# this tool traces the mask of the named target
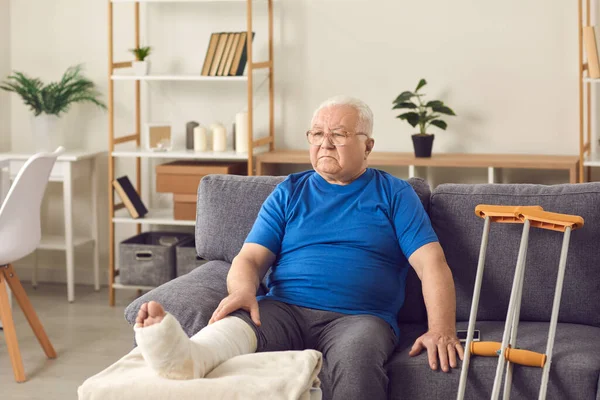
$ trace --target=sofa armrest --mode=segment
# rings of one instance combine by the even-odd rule
[[[140,306],[145,302],[157,301],[178,320],[186,333],[190,337],[201,329],[206,326],[218,304],[227,295],[226,278],[231,264],[221,261],[210,261],[187,274],[166,283],[154,289],[133,301],[125,310],[125,318],[133,326]]]

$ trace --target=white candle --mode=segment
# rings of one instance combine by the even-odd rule
[[[207,147],[207,137],[206,130],[203,126],[198,126],[193,128],[193,145],[194,151],[199,152],[206,151]]]
[[[236,114],[236,119],[235,146],[236,152],[241,153],[248,152],[248,112],[241,112]]]
[[[212,131],[213,145],[213,151],[218,152],[222,152],[226,151],[226,131],[224,126],[220,125],[216,125]]]

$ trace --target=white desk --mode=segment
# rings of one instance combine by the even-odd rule
[[[68,301],[73,302],[75,298],[74,293],[74,247],[92,243],[94,247],[93,254],[93,261],[95,290],[99,290],[99,260],[98,237],[98,215],[97,198],[98,194],[97,179],[97,160],[100,155],[106,154],[106,151],[91,151],[82,150],[78,151],[66,151],[58,158],[51,172],[49,180],[53,182],[63,182],[64,222],[64,236],[54,236],[44,235],[37,249],[56,250],[62,250],[66,252],[67,293]],[[72,210],[73,200],[73,183],[80,178],[87,180],[91,179],[91,219],[89,236],[75,237],[73,231],[73,214]],[[0,153],[0,158],[5,164],[8,159],[10,180],[14,179],[26,160],[35,153]],[[36,269],[37,256],[33,270],[32,282],[35,287],[37,283]]]

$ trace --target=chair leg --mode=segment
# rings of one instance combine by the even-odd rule
[[[47,357],[51,359],[56,358],[56,353],[28,297],[11,264],[9,264],[4,271],[5,276],[10,287],[13,292],[18,303],[25,315],[32,329],[44,351]]]
[[[0,266],[0,318],[3,324],[4,334],[7,345],[9,356],[12,366],[15,379],[18,382],[24,382],[26,379],[21,356],[19,348],[11,309],[9,303],[7,290],[6,288],[5,269]]]

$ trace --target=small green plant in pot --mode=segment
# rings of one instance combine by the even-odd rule
[[[423,98],[424,94],[419,91],[427,84],[426,79],[421,79],[418,84],[414,92],[408,91],[404,91],[393,101],[394,109],[409,110],[397,116],[397,118],[407,121],[413,128],[419,125],[419,133],[412,135],[413,144],[416,157],[430,157],[434,138],[434,134],[428,133],[428,130],[432,125],[443,130],[447,129],[447,123],[441,119],[442,115],[451,116],[455,116],[455,112],[439,100],[432,100],[425,102]]]
[[[151,54],[151,47],[147,46],[143,47],[137,47],[129,50],[134,54],[136,60],[132,62],[133,71],[135,75],[140,76],[147,75],[149,68],[149,61],[145,60]]]
[[[106,110],[106,105],[99,98],[100,94],[92,81],[82,75],[82,65],[77,65],[68,68],[59,81],[45,84],[38,78],[32,78],[21,72],[15,72],[4,81],[0,83],[0,89],[18,94],[33,113],[32,118],[32,129],[34,146],[39,150],[53,150],[59,145],[65,146],[63,139],[60,135],[61,131],[56,126],[61,115],[67,112],[72,104],[86,102],[91,103]]]

